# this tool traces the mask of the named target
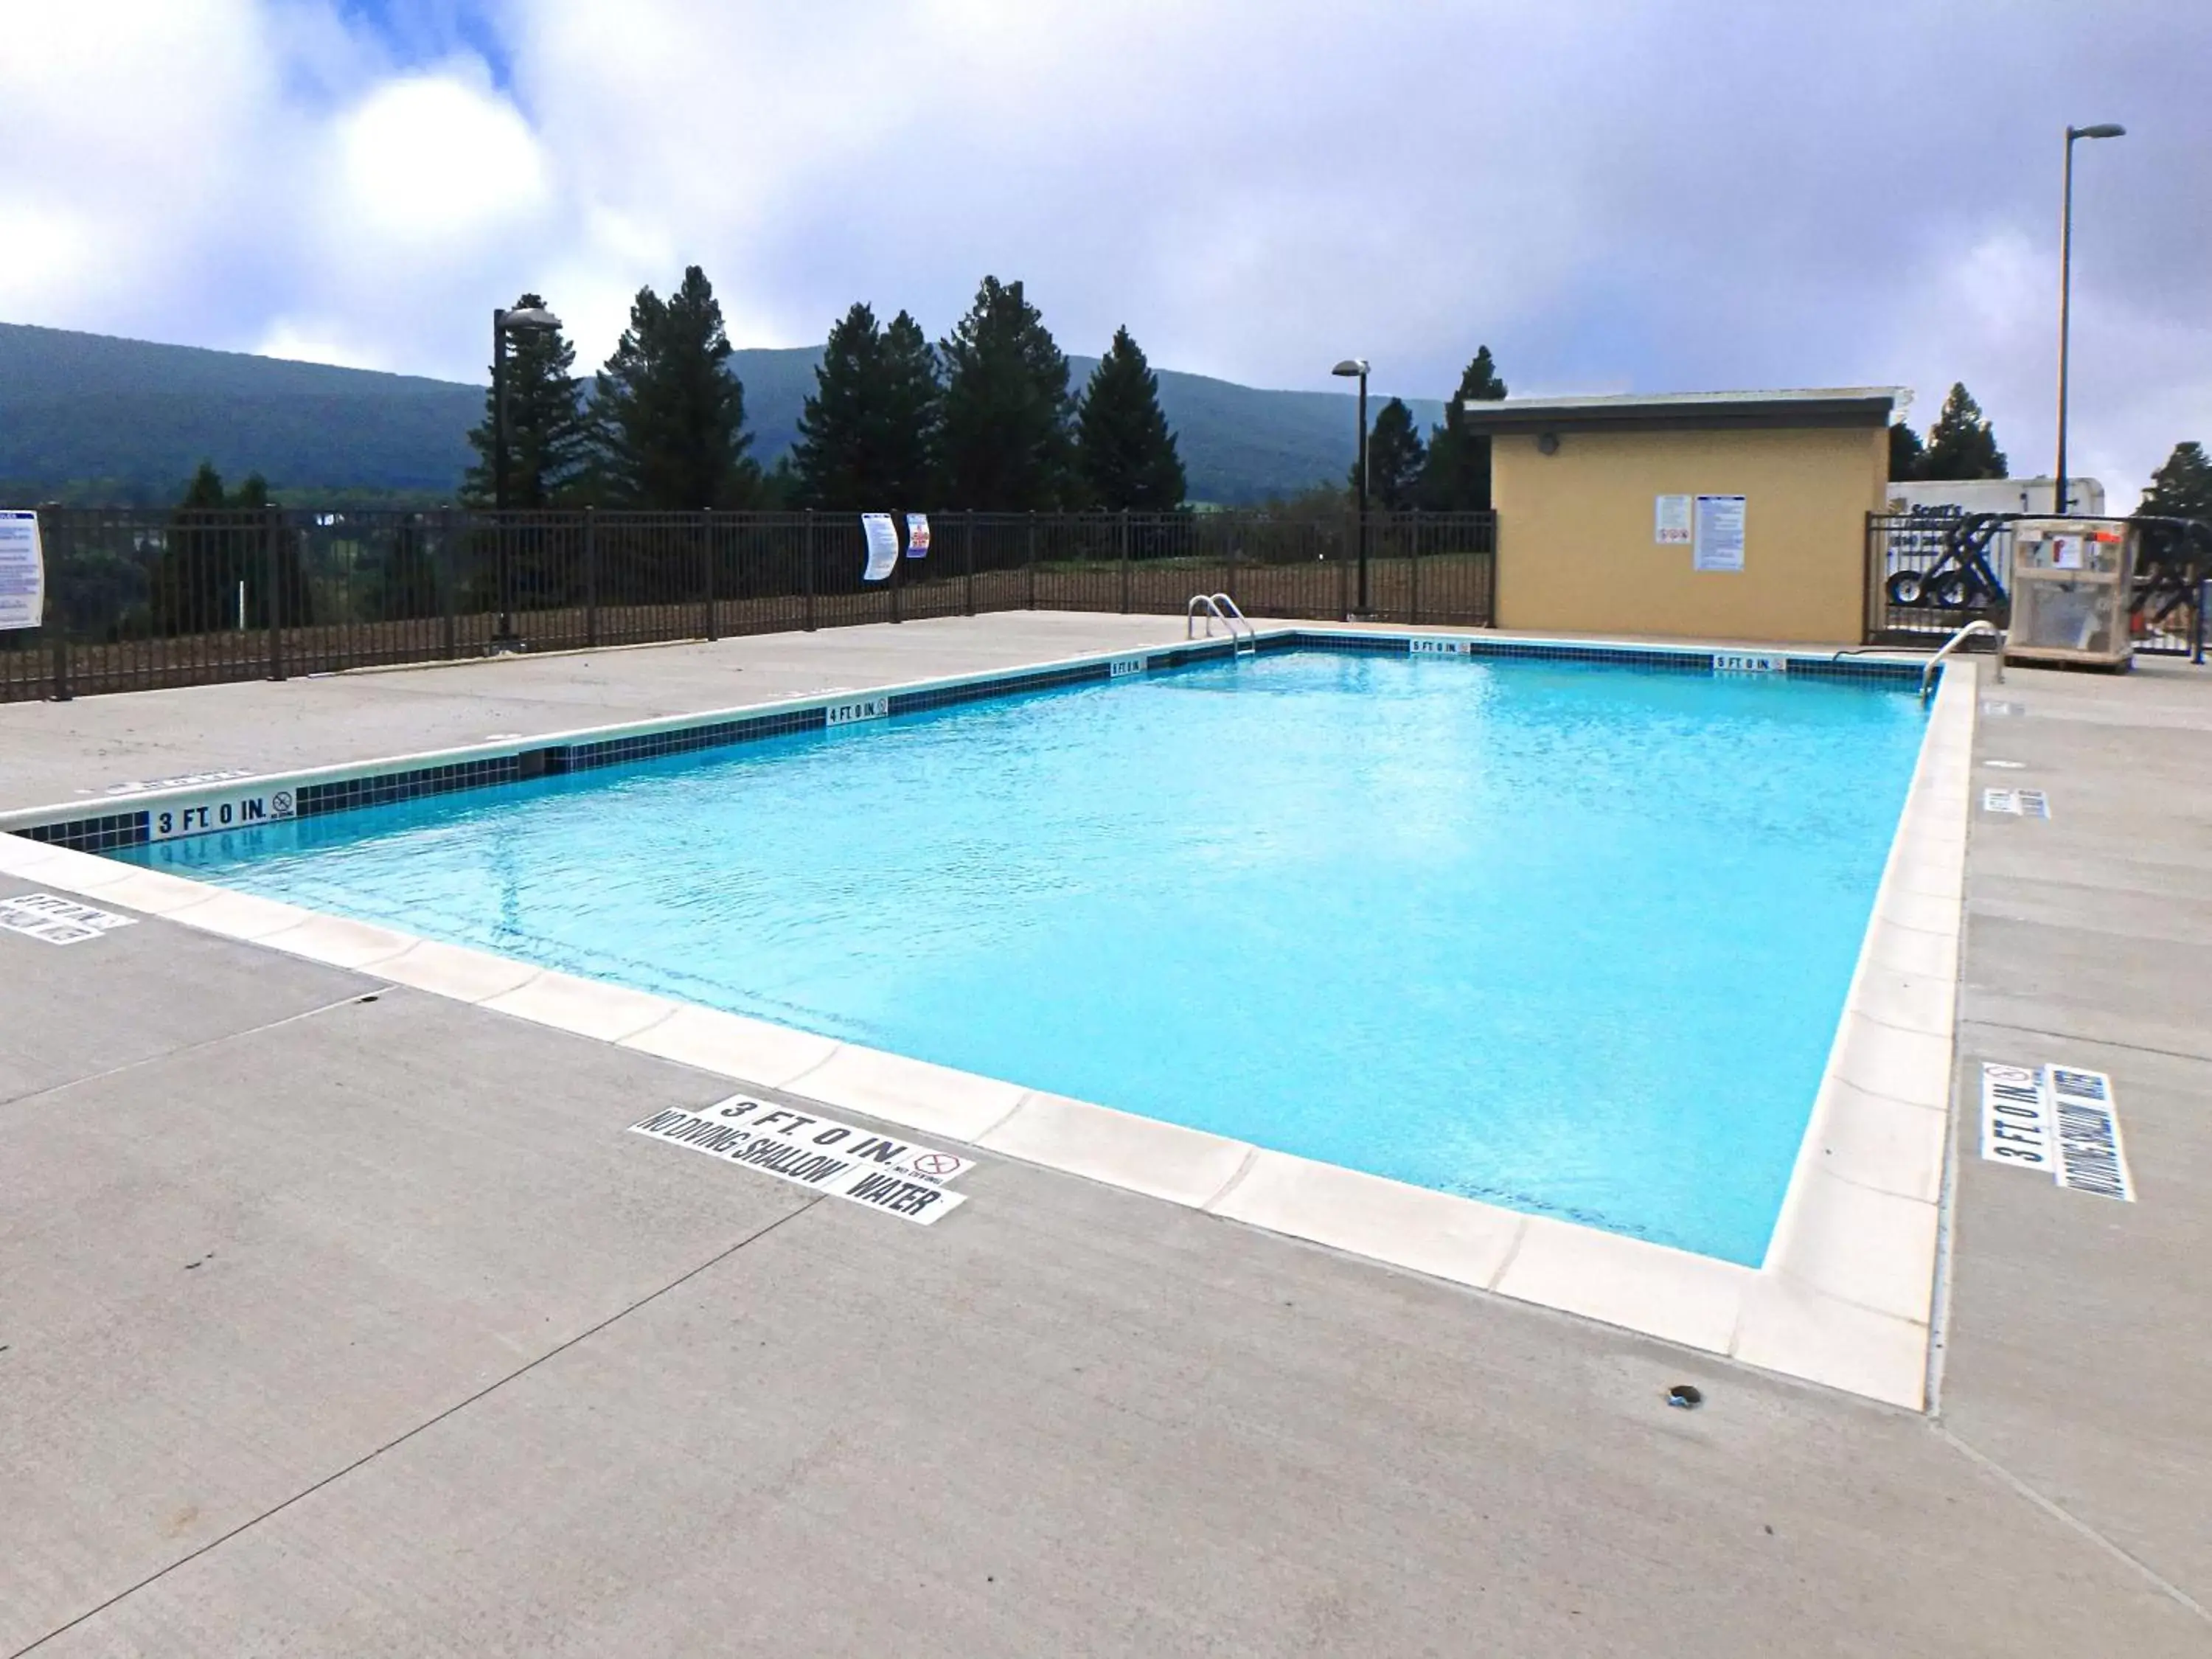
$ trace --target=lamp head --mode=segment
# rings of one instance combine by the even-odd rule
[[[1368,374],[1370,365],[1367,360],[1346,359],[1338,363],[1332,371],[1333,375],[1345,377],[1355,377]]]
[[[2069,141],[2075,138],[2103,139],[2124,136],[2126,130],[2124,125],[2113,122],[2076,128],[2069,126],[2068,134]]]
[[[561,319],[548,309],[540,306],[502,312],[499,326],[509,331],[535,330],[557,330],[562,326]]]

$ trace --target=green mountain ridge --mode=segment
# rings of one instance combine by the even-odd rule
[[[441,501],[450,498],[470,458],[465,434],[483,412],[483,386],[0,322],[0,507],[55,498],[102,502],[168,502],[204,459],[232,480],[254,471],[296,495],[315,491]],[[1193,499],[1234,506],[1343,480],[1356,438],[1352,397],[1344,392],[1261,390],[1201,375],[1158,370],[1163,408],[1178,434]],[[821,347],[738,349],[731,364],[744,386],[755,457],[769,465],[790,447]],[[1423,428],[1442,421],[1440,401],[1407,399]],[[1085,381],[1097,359],[1070,356],[1073,383]]]

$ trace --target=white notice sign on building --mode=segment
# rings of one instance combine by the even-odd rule
[[[1699,495],[1694,500],[1693,568],[1697,571],[1740,572],[1744,568],[1746,496]]]
[[[44,605],[44,570],[39,526],[35,512],[0,510],[0,630],[40,627]]]
[[[1691,546],[1692,540],[1692,498],[1689,495],[1660,495],[1655,497],[1655,544]]]

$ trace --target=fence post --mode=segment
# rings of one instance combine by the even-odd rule
[[[586,623],[586,642],[587,648],[597,648],[599,642],[599,592],[595,508],[587,505],[583,510],[583,553]]]
[[[702,521],[704,562],[704,638],[711,643],[717,640],[714,556],[714,525],[712,508],[704,509]]]
[[[46,599],[47,611],[53,617],[52,649],[52,701],[66,702],[74,699],[70,680],[70,662],[67,620],[61,583],[64,561],[58,556],[52,560],[52,573],[55,579]],[[75,550],[73,534],[67,544],[72,555]]]
[[[1035,510],[1031,508],[1027,518],[1025,560],[1026,575],[1026,608],[1034,611],[1036,607],[1036,517]]]
[[[894,540],[897,546],[897,556],[885,582],[890,621],[895,624],[902,621],[899,601],[899,591],[906,562],[904,544],[896,530],[896,518],[893,516]]]
[[[282,637],[282,508],[271,507],[265,510],[266,535],[265,538],[268,625],[270,679],[281,682],[286,678]]]
[[[964,516],[963,541],[963,615],[971,617],[975,615],[975,593],[974,539],[975,511],[969,508]]]
[[[816,513],[811,507],[804,510],[803,532],[804,597],[804,629],[813,632],[817,627],[815,611],[816,574]]]
[[[1127,615],[1131,608],[1131,577],[1128,509],[1125,507],[1119,511],[1117,524],[1118,556],[1120,562],[1120,612]]]
[[[1419,572],[1421,516],[1419,507],[1412,508],[1409,529],[1409,609],[1411,624],[1418,625],[1420,619],[1419,592]]]
[[[441,578],[437,583],[441,599],[444,655],[449,661],[458,657],[457,613],[459,581],[459,563],[455,552],[454,512],[448,507],[439,511],[438,563]]]

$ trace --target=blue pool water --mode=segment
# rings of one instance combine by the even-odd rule
[[[1649,672],[1601,665],[1286,652],[135,850],[134,859],[234,887],[862,1042],[1403,1180],[1756,1265],[1766,1247],[1829,1047],[1923,728],[1911,694],[1863,685]]]

